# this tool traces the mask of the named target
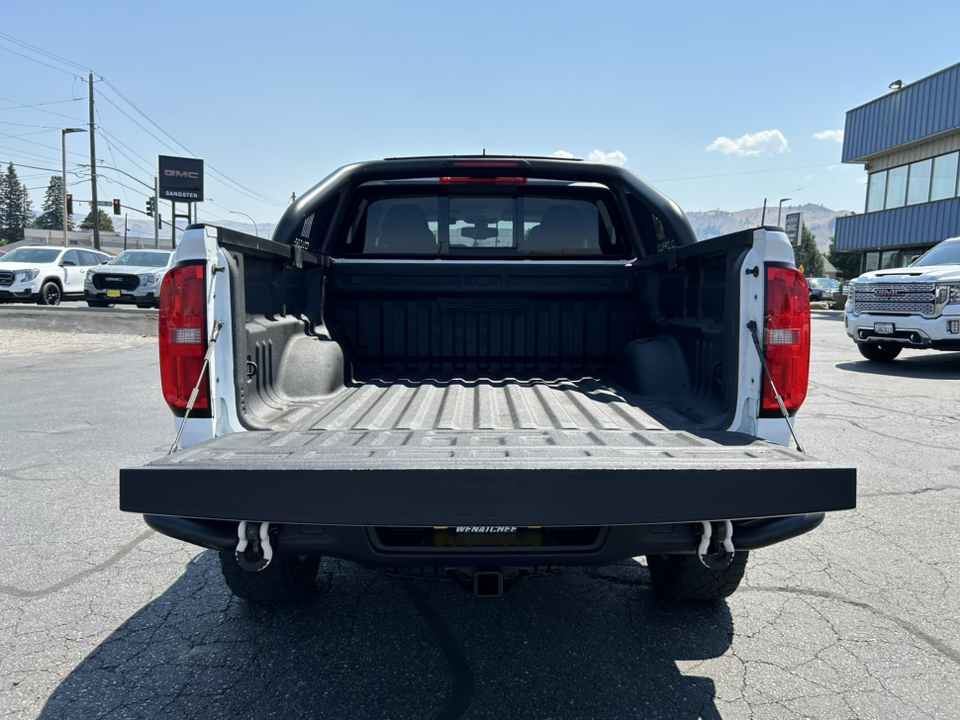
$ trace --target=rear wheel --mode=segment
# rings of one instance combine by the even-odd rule
[[[722,599],[733,594],[742,580],[749,555],[747,551],[736,551],[730,565],[721,569],[711,569],[704,566],[696,555],[647,555],[647,561],[655,593],[666,599],[688,601],[705,601]]]
[[[41,305],[55,306],[60,304],[62,297],[62,292],[60,286],[55,282],[51,280],[46,282],[42,285],[37,303]]]
[[[249,571],[242,568],[237,561],[233,550],[220,550],[219,557],[223,576],[231,592],[237,597],[254,602],[276,602],[300,599],[308,596],[315,588],[317,574],[321,557],[278,556],[265,568],[258,572]]]
[[[898,346],[892,346],[867,343],[857,343],[857,347],[860,353],[867,359],[874,362],[892,362],[900,353],[902,348]]]

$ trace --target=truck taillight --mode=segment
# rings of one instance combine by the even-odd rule
[[[764,344],[765,359],[772,379],[788,411],[792,415],[802,404],[806,396],[809,376],[810,341],[810,318],[809,289],[803,274],[794,268],[782,266],[768,266],[766,278],[766,314]],[[770,380],[765,378],[760,417],[780,416],[781,412],[770,384]]]
[[[201,264],[174,267],[166,274],[161,287],[158,329],[159,354],[162,390],[166,401],[176,415],[182,417],[203,367],[206,350],[206,321],[205,266]],[[196,401],[191,412],[191,417],[210,417],[208,380],[200,384]]]

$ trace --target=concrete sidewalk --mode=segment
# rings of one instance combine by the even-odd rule
[[[93,333],[114,333],[150,336],[157,336],[158,311],[154,310],[72,307],[52,307],[11,304],[1,304],[0,309],[0,328],[11,329],[48,330],[62,332]]]

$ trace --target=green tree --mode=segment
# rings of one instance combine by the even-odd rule
[[[842,279],[848,280],[858,277],[861,273],[861,255],[858,253],[851,253],[837,252],[834,248],[834,238],[831,237],[827,258],[832,265],[837,269],[838,276]]]
[[[102,209],[98,208],[96,209],[99,214],[99,220],[100,230],[103,231],[114,232],[114,228],[112,220]],[[81,223],[79,227],[82,230],[92,230],[94,226],[94,210],[91,210]]]
[[[822,277],[824,272],[824,257],[817,247],[815,235],[808,229],[804,226],[801,241],[798,247],[794,248],[796,265],[803,268],[804,275],[807,277]]]
[[[64,192],[63,179],[61,175],[53,175],[50,179],[41,208],[41,212],[34,221],[33,226],[40,229],[63,230],[63,214]],[[69,223],[69,229],[74,231],[75,225],[71,219]]]
[[[6,244],[22,240],[24,236],[24,229],[32,215],[31,202],[25,186],[21,183],[11,161],[8,165],[7,171],[0,176],[0,245]]]

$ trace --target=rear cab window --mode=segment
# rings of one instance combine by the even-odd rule
[[[423,183],[391,182],[372,183],[358,188],[347,216],[349,221],[338,239],[335,254],[344,257],[389,257],[396,256],[448,258],[532,259],[569,257],[623,259],[635,255],[628,243],[611,192],[601,185],[527,181],[514,184],[483,184],[464,181]]]

